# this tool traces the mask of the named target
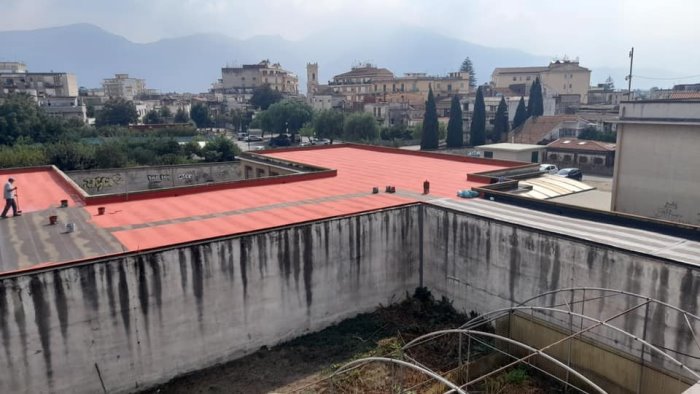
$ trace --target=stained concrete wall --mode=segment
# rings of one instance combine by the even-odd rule
[[[118,169],[75,171],[66,173],[73,181],[90,195],[112,194],[127,193],[155,189],[193,185],[211,182],[224,182],[244,179],[240,161],[187,165],[139,167]]]
[[[443,295],[453,300],[456,307],[481,313],[510,306],[547,291],[560,288],[584,286],[620,289],[658,299],[697,315],[700,286],[700,271],[689,266],[546,232],[426,205],[424,222],[423,251],[424,282],[438,296]],[[650,303],[649,308],[642,307],[612,321],[616,325],[659,346],[679,350],[697,357],[699,354],[683,314]],[[644,301],[630,297],[614,296],[587,302],[584,311],[578,303],[575,312],[602,319],[610,318]],[[589,334],[604,343],[632,354],[640,354],[640,343],[606,328],[598,328]],[[546,297],[541,304],[560,304],[564,309],[570,294]],[[700,369],[700,359],[676,354],[679,359],[696,369]],[[673,367],[647,352],[644,358],[669,368]],[[559,324],[568,324],[568,319],[551,313],[551,320]],[[700,323],[690,320],[696,333],[700,329]],[[584,328],[592,323],[586,321]]]
[[[0,331],[2,342],[0,353],[0,393],[70,392],[85,393],[106,392],[128,392],[166,381],[175,376],[239,357],[256,350],[327,326],[401,297],[419,284],[419,275],[417,206],[316,223],[190,246],[2,279],[0,283]]]

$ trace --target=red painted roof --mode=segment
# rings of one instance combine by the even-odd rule
[[[338,170],[336,176],[285,183],[266,184],[241,188],[210,190],[203,187],[201,192],[176,196],[151,198],[105,204],[106,214],[96,216],[97,206],[82,207],[91,217],[89,224],[109,231],[123,246],[124,250],[134,251],[312,221],[402,205],[417,202],[423,190],[423,180],[429,180],[431,197],[454,197],[457,190],[479,185],[474,181],[467,181],[467,174],[495,170],[517,165],[513,163],[446,155],[429,154],[393,149],[341,145],[325,147],[269,151],[262,153],[268,156]],[[15,174],[22,191],[22,209],[46,209],[72,194],[61,174],[44,171]],[[386,184],[395,186],[397,194],[389,194],[384,192]],[[380,189],[380,194],[371,194],[374,186]]]
[[[29,169],[14,169],[0,170],[0,182],[3,187],[10,177],[14,178],[14,185],[17,189],[16,194],[20,209],[26,213],[48,209],[54,207],[59,207],[62,199],[69,200],[70,205],[79,200],[74,190],[70,188],[60,172],[53,167],[38,167]]]

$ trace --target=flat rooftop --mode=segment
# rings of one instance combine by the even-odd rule
[[[22,216],[0,220],[0,273],[30,269],[45,265],[78,261],[83,259],[155,248],[218,237],[238,234],[415,203],[427,199],[422,194],[424,180],[430,181],[430,198],[455,198],[456,191],[484,184],[466,175],[518,166],[520,163],[351,145],[331,146],[262,152],[265,156],[337,170],[337,175],[295,181],[290,177],[269,178],[269,182],[250,186],[213,189],[205,186],[192,186],[186,194],[164,195],[161,190],[132,201],[117,201],[98,204],[105,207],[105,215],[97,215],[97,205],[86,205],[81,198],[81,190],[62,173],[49,167],[0,171],[0,179],[3,184],[10,175],[16,179]],[[47,220],[50,215],[58,215],[58,225],[50,226]],[[394,186],[397,193],[384,193],[386,185]],[[60,200],[69,200],[69,208],[59,208]],[[67,232],[66,223],[75,223],[75,231]],[[379,187],[380,194],[372,194],[372,187]]]

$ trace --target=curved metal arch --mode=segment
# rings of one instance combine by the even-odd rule
[[[682,369],[687,371],[700,381],[700,375],[670,355],[648,342],[625,330],[605,322],[605,321],[593,318],[589,316],[557,308],[526,306],[517,306],[506,308],[498,309],[479,316],[479,318],[505,312],[512,312],[520,310],[539,311],[545,311],[562,313],[588,320],[609,328],[631,338],[636,341],[638,341],[652,350],[660,354],[675,364]],[[472,328],[468,322],[460,327],[460,329],[468,329]],[[475,327],[484,323],[484,321],[478,322],[479,324],[473,326]],[[478,318],[474,320],[479,320]]]
[[[399,365],[413,369],[427,375],[452,389],[448,392],[454,392],[462,394],[468,394],[455,384],[429,369],[401,360],[382,357],[368,357],[358,360],[352,361],[342,366],[331,375],[330,379],[344,372],[347,370],[359,365],[371,362],[380,362]]]
[[[593,287],[570,287],[568,288],[561,288],[541,293],[526,300],[519,303],[517,306],[522,306],[536,299],[560,292],[575,291],[582,291],[587,290],[616,293],[629,296],[632,296],[653,302],[675,310],[700,321],[700,317],[694,314],[673,305],[660,300],[639,294],[616,289]]]
[[[589,379],[582,375],[578,372],[555,358],[537,349],[516,340],[496,334],[466,329],[450,329],[446,330],[435,331],[416,338],[406,344],[402,347],[402,351],[405,351],[427,339],[447,334],[458,333],[470,335],[491,337],[523,348],[539,355],[573,374],[598,392],[605,394],[606,392]],[[453,392],[449,391],[444,394]]]

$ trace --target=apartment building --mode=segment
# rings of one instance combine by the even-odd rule
[[[508,88],[520,95],[527,95],[532,84],[538,78],[540,79],[545,97],[555,97],[567,95],[578,95],[580,103],[584,104],[588,102],[591,70],[580,66],[578,60],[556,60],[547,66],[541,67],[529,67],[497,68],[493,71],[491,83],[496,88]]]
[[[20,62],[0,62],[0,90],[3,94],[16,93],[26,93],[37,98],[46,97],[59,97],[78,96],[78,88],[76,76],[73,74],[62,72],[29,72],[26,65]]]
[[[145,92],[145,80],[131,77],[127,74],[115,74],[115,78],[110,78],[104,79],[102,84],[105,96],[112,98],[121,98],[132,101],[136,97]]]
[[[223,94],[244,96],[247,98],[252,95],[254,89],[267,83],[272,89],[280,92],[286,95],[298,95],[298,78],[296,74],[286,70],[278,63],[272,63],[268,60],[264,60],[257,64],[242,65],[241,67],[225,67],[221,69],[222,77],[218,84],[215,85],[213,90]]]
[[[309,101],[313,103],[313,97],[319,93],[329,91],[343,101],[346,109],[362,110],[366,104],[379,102],[407,104],[413,106],[423,106],[431,87],[436,98],[451,96],[455,94],[465,95],[469,93],[469,78],[468,73],[454,72],[444,76],[434,76],[423,73],[407,73],[402,76],[397,76],[389,70],[367,63],[352,67],[350,71],[336,75],[332,79],[327,85],[319,85],[318,80],[318,65],[310,62],[307,66],[307,94]]]

